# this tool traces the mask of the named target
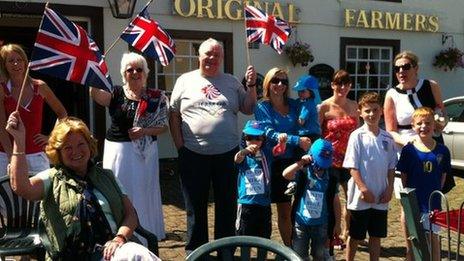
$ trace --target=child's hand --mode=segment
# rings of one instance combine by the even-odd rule
[[[299,147],[305,151],[308,151],[311,145],[311,141],[310,138],[306,137],[300,137],[299,140]]]
[[[298,120],[298,124],[302,126],[305,124],[305,120],[300,118]]]
[[[256,154],[256,153],[259,149],[258,145],[254,144],[252,144],[248,146],[244,149],[246,150],[251,154]]]
[[[366,191],[361,191],[362,194],[360,196],[361,199],[367,203],[376,203],[375,201],[375,197],[371,191],[369,190],[364,190]]]
[[[302,156],[300,161],[302,166],[304,167],[310,164],[313,160],[311,156],[306,154],[307,155],[304,155]]]
[[[278,143],[286,143],[288,138],[288,135],[285,133],[280,133],[278,136]]]

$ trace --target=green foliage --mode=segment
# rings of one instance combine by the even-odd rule
[[[285,52],[291,61],[294,66],[299,63],[303,66],[307,66],[310,62],[313,62],[314,58],[309,44],[302,42],[297,41],[293,44],[289,45],[285,47]]]
[[[434,66],[445,71],[450,71],[455,69],[456,68],[464,68],[464,64],[463,57],[464,53],[459,49],[454,47],[452,48],[448,48],[448,49],[440,51],[440,53],[439,54],[435,56],[435,59],[433,65]]]

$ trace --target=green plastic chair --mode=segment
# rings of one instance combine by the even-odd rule
[[[16,195],[12,190],[10,185],[9,176],[0,177],[0,259],[4,260],[6,256],[32,255],[38,260],[44,260],[45,254],[44,248],[39,238],[38,224],[39,210],[39,201],[30,201]]]
[[[221,256],[216,260],[225,260],[223,261],[235,260],[234,254],[236,249],[239,248],[239,254],[240,252],[239,260],[268,260],[268,253],[272,253],[275,254],[275,260],[285,260],[298,261],[303,260],[293,250],[283,245],[271,240],[265,238],[249,236],[233,236],[219,239],[205,244],[195,250],[187,257],[187,261],[207,260],[210,258],[214,260],[215,256],[211,254],[216,252],[216,256]],[[252,254],[256,248],[256,255],[254,258]]]

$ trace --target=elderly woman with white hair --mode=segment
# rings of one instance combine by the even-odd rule
[[[99,104],[109,108],[111,119],[111,125],[106,134],[103,159],[103,167],[112,170],[122,185],[137,211],[140,224],[151,232],[155,233],[159,240],[165,237],[164,224],[159,179],[157,136],[167,130],[168,121],[167,114],[167,99],[163,91],[153,88],[147,88],[146,82],[149,71],[145,57],[132,52],[123,54],[121,62],[121,71],[123,86],[115,86],[113,94],[101,89],[90,88],[90,96]]]

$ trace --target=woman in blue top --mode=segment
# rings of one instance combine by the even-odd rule
[[[297,102],[289,97],[288,76],[286,72],[279,68],[272,68],[266,75],[263,82],[263,100],[257,104],[255,115],[255,119],[264,123],[266,134],[266,138],[270,141],[272,145],[277,145],[279,134],[283,133],[287,134],[286,151],[275,158],[271,166],[271,199],[273,203],[277,203],[278,221],[279,232],[285,245],[290,247],[292,226],[291,221],[291,197],[284,194],[288,183],[281,175],[283,170],[294,162],[294,150],[299,147],[306,151],[309,149],[311,142],[309,138],[305,137],[298,137],[297,132],[298,125],[297,120],[298,117],[297,112],[298,106]]]

